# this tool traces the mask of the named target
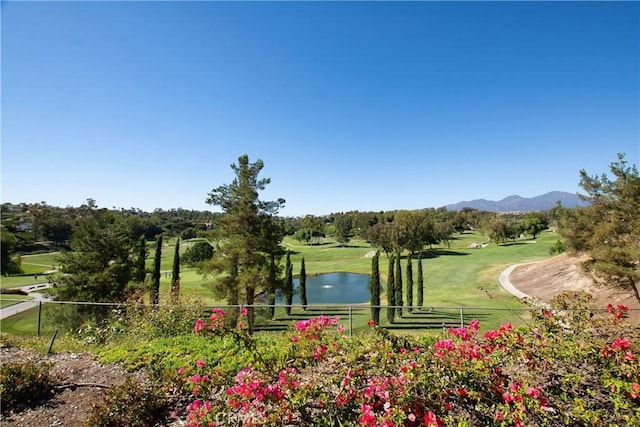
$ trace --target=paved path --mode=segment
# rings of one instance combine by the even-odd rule
[[[0,309],[0,321],[19,313],[38,306],[41,301],[48,301],[50,298],[40,293],[34,291],[45,289],[51,286],[51,284],[45,283],[33,285],[20,288],[31,295],[35,299],[21,302]]]

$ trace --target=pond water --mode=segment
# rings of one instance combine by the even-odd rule
[[[365,274],[347,273],[330,273],[314,276],[307,276],[306,281],[307,304],[356,304],[370,301],[369,284],[370,276]],[[299,283],[299,279],[295,277],[293,285],[296,292],[293,299],[293,304],[300,304],[300,299],[298,293]],[[283,303],[283,298],[279,297],[278,302]]]

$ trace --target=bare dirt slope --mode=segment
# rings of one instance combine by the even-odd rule
[[[623,304],[633,308],[640,308],[640,305],[631,291],[599,284],[581,270],[579,263],[584,259],[562,254],[549,259],[534,263],[521,265],[515,268],[509,277],[512,284],[520,291],[530,296],[546,302],[551,301],[555,295],[565,292],[585,291],[591,294],[595,305],[600,308],[604,308],[608,304]]]

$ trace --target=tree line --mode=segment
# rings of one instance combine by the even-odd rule
[[[207,196],[207,202],[222,212],[209,216],[192,212],[187,214],[156,212],[148,216],[132,210],[99,209],[91,199],[83,206],[65,211],[40,205],[32,213],[35,225],[39,214],[73,218],[67,249],[60,257],[59,298],[78,301],[121,302],[140,292],[149,291],[152,304],[157,302],[159,261],[155,262],[150,281],[145,266],[149,231],[158,232],[150,239],[156,242],[156,260],[162,248],[162,236],[176,235],[182,221],[205,221],[210,224],[204,232],[209,243],[200,246],[206,255],[185,254],[182,260],[196,266],[199,272],[212,278],[214,294],[231,305],[248,305],[248,328],[253,328],[253,306],[259,296],[266,296],[269,303],[274,303],[277,291],[282,292],[287,302],[291,301],[293,272],[288,254],[280,244],[286,234],[309,244],[318,243],[329,234],[344,245],[354,238],[366,240],[379,251],[372,261],[372,305],[379,305],[379,253],[384,252],[388,258],[387,305],[399,308],[386,312],[390,322],[403,314],[403,307],[412,306],[415,286],[418,306],[422,305],[422,253],[435,244],[448,243],[459,233],[469,230],[482,230],[496,245],[526,235],[534,238],[552,223],[557,224],[569,251],[590,253],[591,258],[586,267],[596,274],[619,285],[633,289],[638,297],[639,229],[640,183],[636,167],[627,165],[622,154],[610,167],[612,175],[591,176],[581,170],[581,186],[586,192],[583,198],[591,203],[587,206],[567,209],[559,205],[550,211],[519,214],[499,214],[471,209],[452,211],[431,208],[411,211],[335,213],[324,217],[283,218],[277,215],[285,200],[263,201],[259,196],[271,180],[259,176],[264,164],[260,159],[252,163],[246,154],[231,166],[236,176],[232,182],[215,187]],[[3,222],[3,274],[15,267],[10,245],[5,245],[5,235],[10,236],[17,228],[16,222]],[[172,295],[179,296],[179,261],[172,277]],[[304,289],[305,266],[302,260],[300,289]],[[156,228],[146,226],[163,217],[167,220]],[[401,261],[405,256],[406,285],[403,281]],[[9,207],[3,205],[3,215],[11,213]],[[414,262],[418,272],[416,282],[413,276]],[[375,319],[379,319],[379,312],[371,311]]]

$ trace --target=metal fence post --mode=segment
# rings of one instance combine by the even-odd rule
[[[460,307],[460,327],[464,327],[464,320],[463,307]]]
[[[352,306],[349,306],[349,335],[350,337],[353,335],[352,316]]]

